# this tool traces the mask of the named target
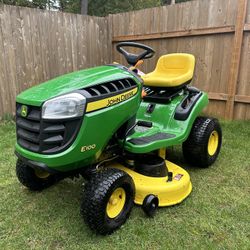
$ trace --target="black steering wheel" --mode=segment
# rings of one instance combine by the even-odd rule
[[[127,61],[129,65],[135,66],[136,64],[139,60],[152,58],[154,56],[155,52],[152,48],[143,44],[132,42],[121,42],[116,45],[116,47],[117,51],[121,53],[125,58]],[[123,48],[124,47],[130,47],[139,48],[144,50],[142,53],[138,54],[136,54],[130,53]]]

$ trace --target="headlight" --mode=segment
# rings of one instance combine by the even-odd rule
[[[85,97],[78,93],[72,93],[54,98],[45,102],[42,108],[42,118],[45,119],[62,119],[78,117],[82,116],[84,112],[85,107],[86,99]]]

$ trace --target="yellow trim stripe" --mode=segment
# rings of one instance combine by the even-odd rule
[[[121,94],[114,96],[110,97],[100,100],[88,103],[87,107],[86,112],[90,112],[93,111],[107,107],[109,107],[124,101],[129,99],[135,95],[137,94],[138,89],[137,87]]]

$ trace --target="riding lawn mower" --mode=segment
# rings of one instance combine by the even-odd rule
[[[81,215],[91,229],[100,234],[109,234],[120,227],[127,219],[134,204],[141,205],[147,216],[153,216],[158,207],[170,206],[180,203],[190,194],[192,187],[189,174],[182,168],[171,162],[166,160],[166,148],[176,145],[182,145],[184,157],[189,164],[202,167],[207,167],[214,163],[220,151],[222,136],[221,128],[217,119],[201,116],[201,112],[208,104],[208,97],[206,93],[190,85],[194,73],[195,59],[193,55],[181,53],[169,54],[160,57],[153,72],[146,74],[142,73],[138,68],[144,60],[153,57],[155,53],[152,48],[142,44],[131,42],[122,42],[117,45],[117,49],[125,58],[128,63],[128,68],[117,63],[83,70],[63,75],[31,88],[18,95],[16,99],[16,128],[17,140],[15,151],[17,157],[16,172],[19,181],[25,186],[31,190],[39,191],[52,185],[58,181],[68,177],[82,176],[86,179],[81,200]],[[131,48],[140,50],[139,54],[130,52]]]

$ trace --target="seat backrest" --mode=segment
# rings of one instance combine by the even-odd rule
[[[195,64],[195,58],[193,55],[184,53],[174,53],[172,54],[168,54],[160,57],[157,63],[155,70],[155,72],[162,74],[166,74],[166,73],[174,75],[180,75],[188,73],[190,73],[190,75],[193,75]]]

